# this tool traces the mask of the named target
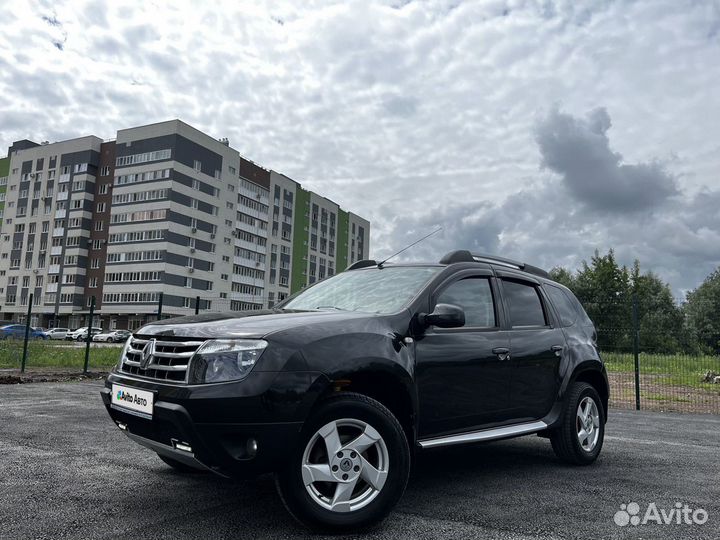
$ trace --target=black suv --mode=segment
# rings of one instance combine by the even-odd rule
[[[130,438],[156,452],[164,462],[180,471],[208,470],[225,477],[275,472],[280,495],[289,511],[302,523],[317,529],[342,530],[370,525],[384,518],[401,497],[407,483],[413,452],[439,447],[499,439],[534,433],[549,438],[556,454],[564,461],[586,466],[596,459],[602,447],[609,392],[606,371],[597,351],[595,329],[575,296],[538,268],[501,258],[453,251],[436,264],[382,264],[365,260],[294,295],[272,310],[200,315],[159,321],[144,326],[128,340],[118,364],[107,380],[101,394],[111,418]]]

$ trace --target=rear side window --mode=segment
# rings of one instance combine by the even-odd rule
[[[509,310],[510,321],[511,327],[546,326],[547,324],[545,314],[537,287],[532,285],[508,280],[503,280],[503,288],[506,302]]]
[[[560,288],[550,285],[546,285],[545,289],[551,301],[558,313],[563,327],[573,326],[578,316],[578,312],[574,304],[568,296],[566,292]]]
[[[466,327],[482,327],[487,328],[496,326],[494,304],[489,280],[485,278],[470,278],[460,280],[450,285],[439,295],[437,303],[453,304],[462,308],[465,313]]]

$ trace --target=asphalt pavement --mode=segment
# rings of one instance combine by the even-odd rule
[[[602,457],[590,467],[570,467],[556,460],[548,440],[533,436],[481,445],[432,451],[419,457],[403,500],[383,524],[358,538],[386,539],[475,538],[527,539],[532,538],[667,538],[720,539],[720,417],[611,410]],[[295,538],[312,537],[285,512],[269,475],[250,481],[232,481],[209,475],[181,475],[168,468],[153,453],[131,442],[109,419],[99,398],[99,382],[45,383],[0,386],[0,540],[36,538],[99,538],[148,539]],[[676,508],[676,503],[687,506],[703,524],[676,524],[676,514],[670,515],[671,524],[659,524],[654,518],[642,523],[652,503],[660,521]],[[619,526],[633,518],[641,523]]]

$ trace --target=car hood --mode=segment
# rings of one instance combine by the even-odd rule
[[[141,328],[135,333],[142,336],[212,338],[263,338],[274,332],[310,325],[321,325],[348,320],[366,319],[376,315],[365,313],[346,311],[305,311],[276,309],[239,312],[209,313],[156,321]]]

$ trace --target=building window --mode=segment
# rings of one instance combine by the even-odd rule
[[[158,151],[126,156],[121,156],[116,158],[116,166],[126,166],[153,161],[168,160],[171,156],[171,149],[166,149]]]
[[[194,169],[197,171],[201,171],[202,166],[201,161],[197,160],[194,160]]]
[[[105,212],[105,210],[106,206],[104,202],[102,203],[98,203],[97,206],[97,210],[95,210],[99,213]]]

